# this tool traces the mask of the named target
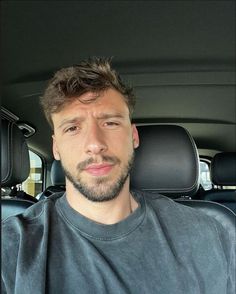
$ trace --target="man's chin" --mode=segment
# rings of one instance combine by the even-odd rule
[[[95,202],[101,202],[110,201],[116,198],[120,192],[123,186],[121,187],[113,183],[113,184],[109,182],[109,180],[103,177],[99,177],[99,179],[96,179],[96,183],[93,185],[87,185],[82,183],[73,186],[85,197],[89,200]]]
[[[83,187],[81,190],[81,186],[78,190],[82,195],[90,201],[95,202],[103,202],[110,201],[114,199],[118,196],[119,192],[117,192],[113,190],[109,190],[99,189],[98,187],[94,188],[87,188]]]
[[[75,182],[73,180],[72,183],[73,184],[75,189],[86,198],[91,201],[96,202],[101,202],[110,201],[116,198],[120,193],[123,188],[126,181],[127,181],[128,175],[129,174],[123,174],[123,177],[122,175],[114,180],[114,178],[112,179],[108,176],[97,177],[92,180],[86,181],[84,181],[86,180],[81,178]]]

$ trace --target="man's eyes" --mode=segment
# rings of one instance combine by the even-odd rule
[[[116,121],[106,121],[102,123],[102,127],[108,128],[111,129],[118,127],[120,124],[120,122]],[[75,134],[73,133],[78,133],[81,129],[81,127],[77,125],[73,126],[71,126],[64,129],[64,133]]]
[[[110,128],[115,127],[116,127],[120,125],[120,123],[119,122],[111,121],[106,121],[104,124],[105,127],[112,127]]]
[[[67,128],[66,128],[64,132],[67,133],[71,133],[75,132],[79,130],[79,127],[77,126],[72,126]]]

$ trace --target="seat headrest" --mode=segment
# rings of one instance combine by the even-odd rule
[[[1,176],[2,186],[9,187],[14,186],[17,184],[21,183],[26,180],[28,176],[30,171],[30,167],[29,154],[28,147],[23,134],[16,124],[2,117],[1,136]]]
[[[199,185],[199,159],[196,146],[190,134],[182,127],[175,125],[151,125],[147,126],[139,126],[138,128],[140,139],[140,146],[136,149],[134,165],[131,171],[131,187],[152,192],[157,192],[175,198],[181,196],[190,196],[197,192]]]
[[[56,186],[60,186],[65,185],[65,175],[63,169],[59,160],[54,160],[52,164],[51,171],[51,179],[52,185]]]
[[[211,165],[211,177],[212,181],[215,185],[224,186],[236,186],[236,152],[223,152],[215,155],[212,160]]]

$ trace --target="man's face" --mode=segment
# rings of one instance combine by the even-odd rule
[[[61,162],[66,174],[67,180],[71,182],[78,191],[91,201],[107,201],[115,198],[122,189],[124,184],[128,179],[129,172],[133,161],[134,149],[140,144],[136,127],[130,123],[129,115],[129,111],[122,95],[114,89],[109,89],[97,95],[90,92],[84,94],[66,106],[59,112],[52,115],[53,125],[54,123],[53,148],[54,157]]]

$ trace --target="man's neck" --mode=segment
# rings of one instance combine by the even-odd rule
[[[70,182],[67,183],[66,188],[66,193],[67,199],[71,207],[84,216],[98,223],[105,224],[109,225],[117,223],[121,221],[130,215],[138,206],[137,202],[134,199],[130,193],[129,188],[129,183],[127,180],[123,188],[119,194],[115,199],[109,201],[99,202],[93,202],[89,200],[78,191],[74,187]]]

